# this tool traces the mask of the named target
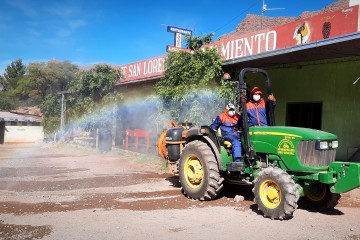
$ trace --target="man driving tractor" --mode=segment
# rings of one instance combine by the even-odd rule
[[[220,128],[221,132],[221,134],[224,140],[227,141],[231,142],[232,146],[232,150],[233,154],[234,162],[240,162],[242,154],[241,140],[241,136],[239,131],[240,127],[240,114],[236,113],[234,104],[230,103],[224,108],[224,112],[218,115],[210,127],[216,131]]]

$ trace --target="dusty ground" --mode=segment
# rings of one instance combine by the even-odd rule
[[[109,153],[99,153],[91,149],[80,148],[70,145],[46,144],[44,145],[0,145],[0,239],[142,239],[267,239],[360,239],[360,195],[358,189],[344,195],[335,210],[325,213],[311,212],[301,208],[296,210],[292,219],[285,221],[273,221],[267,218],[263,218],[252,201],[253,197],[250,191],[243,191],[239,188],[225,191],[220,199],[209,202],[192,201],[183,196],[178,185],[178,179],[168,172],[158,157],[148,154],[139,154],[117,149]],[[245,195],[245,201],[238,203],[234,201],[234,196],[239,194]]]

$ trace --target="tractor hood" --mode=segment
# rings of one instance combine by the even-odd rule
[[[299,138],[302,140],[320,140],[325,139],[329,140],[332,139],[336,139],[337,137],[336,135],[326,132],[318,130],[313,129],[296,127],[278,126],[266,126],[261,127],[257,126],[258,127],[251,127],[249,128],[249,132],[250,136],[282,136],[286,137]]]

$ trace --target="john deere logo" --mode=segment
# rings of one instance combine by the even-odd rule
[[[281,140],[278,145],[278,154],[293,155],[295,155],[295,149],[294,145],[290,140],[285,138],[286,139]]]

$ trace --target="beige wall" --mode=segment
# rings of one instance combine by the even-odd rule
[[[346,160],[356,149],[360,148],[360,80],[354,83],[360,76],[360,58],[354,58],[350,59],[345,59],[329,62],[319,62],[305,65],[301,67],[287,67],[268,70],[272,81],[272,88],[277,100],[277,104],[275,112],[276,120],[276,125],[285,125],[286,121],[286,111],[287,103],[318,102],[322,102],[322,115],[321,130],[329,132],[338,136],[339,143],[339,147],[337,155],[337,160]]]
[[[5,126],[5,132],[4,143],[23,143],[38,142],[42,142],[44,138],[43,126]]]

